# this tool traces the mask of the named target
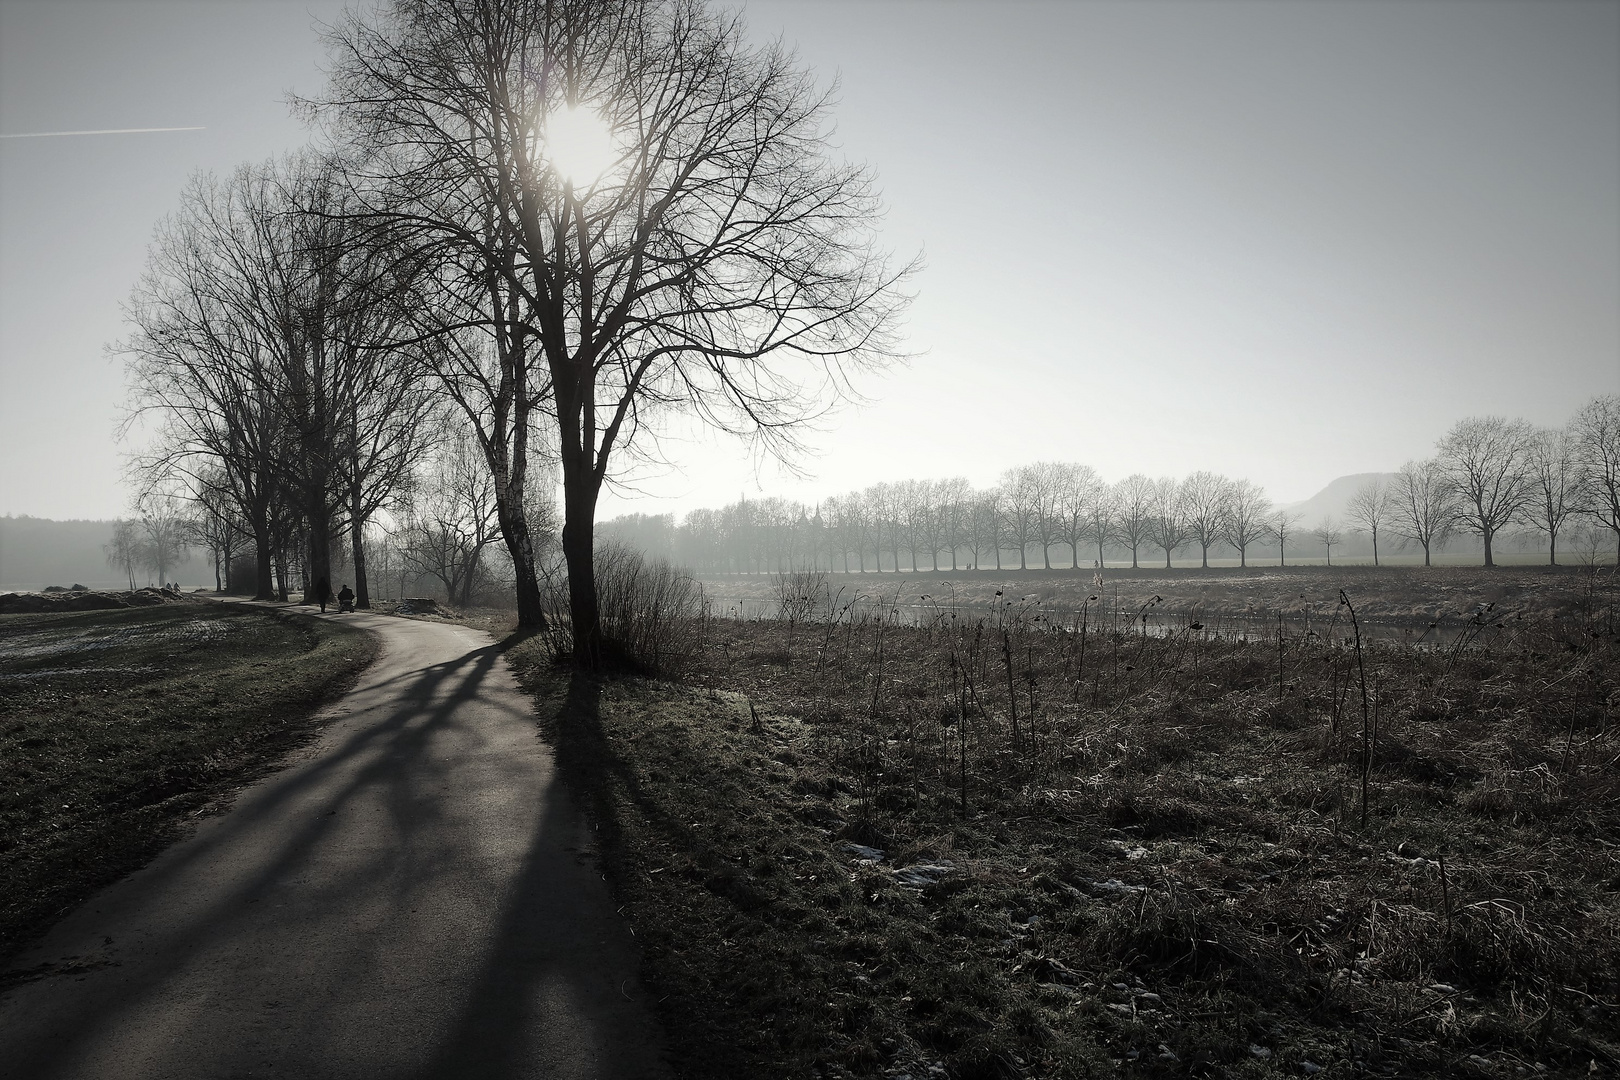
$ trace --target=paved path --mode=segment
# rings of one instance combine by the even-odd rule
[[[0,995],[0,1077],[33,1080],[210,1080],[364,1078],[663,1078],[660,1039],[637,980],[634,946],[589,855],[587,828],[563,790],[524,697],[487,635],[456,626],[364,615],[342,617],[382,635],[383,654],[335,709],[339,714],[303,760],[244,791],[229,813],[210,819],[144,869],[97,895],[12,966],[54,965],[54,973]]]

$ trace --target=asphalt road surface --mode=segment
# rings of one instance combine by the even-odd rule
[[[33,1080],[212,1080],[362,1078],[634,1078],[666,1076],[660,1036],[636,977],[636,950],[592,858],[588,828],[566,794],[536,728],[531,701],[518,689],[489,636],[463,627],[360,614],[341,617],[381,634],[384,653],[334,709],[339,715],[298,762],[245,790],[228,813],[210,819],[142,870],[97,895],[9,967],[47,972],[0,995],[0,1077]]]

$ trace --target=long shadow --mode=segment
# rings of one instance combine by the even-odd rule
[[[645,790],[635,768],[617,751],[603,730],[600,709],[602,682],[588,675],[572,673],[565,698],[547,729],[555,745],[557,762],[567,784],[592,819],[610,878],[622,865],[622,829],[618,804],[620,794],[636,807],[640,817],[669,837],[681,850],[692,851],[706,870],[724,861],[710,851],[710,844],[679,815],[673,815]]]
[[[230,930],[246,903],[256,900],[309,859],[333,825],[330,820],[348,799],[367,786],[387,781],[403,762],[421,759],[423,750],[462,704],[479,697],[480,687],[498,659],[500,649],[493,645],[406,674],[412,681],[392,714],[355,732],[341,744],[267,782],[206,836],[181,845],[151,869],[172,881],[220,849],[241,845],[268,820],[295,814],[302,824],[276,843],[276,855],[218,897],[194,919],[163,927],[136,974],[96,987],[98,1001],[82,1003],[73,1013],[94,1018],[94,1023],[29,1033],[30,1040],[5,1039],[16,1046],[10,1067],[23,1069],[18,1075],[49,1076],[101,1028],[153,998],[192,958]],[[439,794],[435,770],[405,776],[393,784],[393,810],[398,816],[411,803],[417,812],[401,815],[418,819],[424,807],[429,817]],[[366,754],[372,759],[307,807],[290,807]],[[445,684],[459,676],[459,682],[435,701]]]
[[[636,952],[593,869],[580,851],[582,821],[575,798],[587,790],[565,782],[568,775],[599,761],[620,765],[601,736],[597,683],[576,674],[560,713],[572,733],[552,742],[561,781],[548,785],[540,826],[504,906],[498,931],[457,1024],[421,1080],[531,1076],[529,1035],[541,1029],[552,1048],[552,1076],[588,1078],[648,1078],[669,1076],[662,1059],[662,1039],[639,990]],[[604,784],[587,809],[600,847],[611,847],[618,827],[611,813],[611,795]]]

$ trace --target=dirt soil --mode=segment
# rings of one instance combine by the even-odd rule
[[[1620,608],[1612,581],[1570,575],[1346,572],[1356,603],[1402,610],[1498,608],[1435,649],[1350,644],[1288,623],[1282,642],[1236,640],[1186,625],[1166,635],[1065,630],[1031,605],[1006,606],[988,621],[946,609],[920,627],[851,610],[794,622],[708,619],[697,627],[699,662],[677,680],[589,680],[552,666],[541,638],[511,639],[508,655],[534,693],[562,767],[598,825],[609,879],[644,948],[646,968],[685,1076],[936,1078],[1128,1076],[1590,1076],[1620,1071]],[[1182,596],[1327,594],[1324,573],[1181,579]],[[1319,617],[1350,622],[1336,604]]]
[[[0,614],[45,613],[79,611],[114,610],[135,607],[148,607],[166,603],[202,602],[199,597],[172,590],[153,587],[128,591],[102,591],[76,587],[71,589],[57,589],[45,592],[0,594]]]

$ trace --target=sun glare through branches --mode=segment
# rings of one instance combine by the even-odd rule
[[[543,153],[547,164],[565,180],[582,187],[590,187],[616,162],[618,155],[610,128],[595,111],[585,106],[575,106],[551,112],[545,120]]]

